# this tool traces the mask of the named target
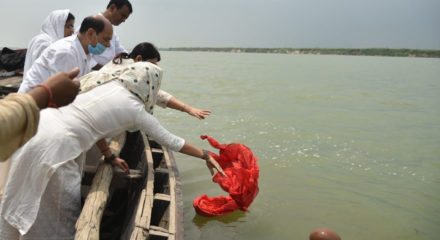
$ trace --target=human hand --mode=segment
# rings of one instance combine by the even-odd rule
[[[118,167],[123,171],[124,171],[124,173],[128,174],[130,173],[128,163],[127,165],[126,161],[120,158],[117,157],[111,161],[111,163],[113,166],[117,166]]]
[[[203,110],[199,109],[189,106],[188,105],[188,109],[187,113],[199,119],[204,119],[211,114],[211,111],[209,110]]]
[[[212,176],[213,174],[214,176],[214,170],[212,169],[216,168],[219,173],[224,177],[228,177],[227,176],[220,165],[219,166],[218,162],[211,156],[210,155],[208,160],[206,160],[206,164]]]
[[[80,85],[79,81],[76,77],[79,73],[79,68],[75,68],[69,72],[61,72],[53,75],[46,80],[44,84],[51,89],[53,96],[54,102],[60,107],[68,104],[72,102],[75,98],[78,93]]]

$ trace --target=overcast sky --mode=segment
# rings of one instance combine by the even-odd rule
[[[300,48],[309,47],[332,48],[358,48],[377,47],[400,48],[440,49],[440,0],[131,0],[134,11],[127,21],[114,29],[125,47],[129,49],[139,42],[149,41],[161,48],[174,47],[280,47]],[[39,32],[42,22],[51,10],[69,8],[76,17],[76,27],[80,25],[83,17],[104,11],[109,0],[2,0],[0,7],[0,46],[26,47],[31,38]]]

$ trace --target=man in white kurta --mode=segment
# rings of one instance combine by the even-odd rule
[[[129,17],[132,12],[132,7],[131,3],[127,0],[110,0],[106,10],[102,13],[98,13],[103,16],[110,21],[113,26],[118,26],[125,21]],[[128,52],[122,45],[119,41],[119,37],[117,35],[114,30],[110,45],[102,54],[98,55],[93,55],[90,62],[90,67],[95,70],[99,70],[103,66],[112,61],[115,55],[125,52]]]
[[[74,23],[74,19],[72,19],[71,23],[66,23],[70,12],[69,8],[64,10],[55,10],[50,13],[46,18],[42,24],[40,33],[34,37],[33,37],[28,46],[27,49],[24,67],[24,73],[25,75],[35,61],[49,45],[58,40],[68,36],[72,35],[73,31],[65,31],[65,28],[71,29]]]
[[[65,72],[79,66],[80,72],[78,76],[82,76],[90,72],[89,61],[90,63],[90,55],[85,52],[77,35],[73,35],[62,39],[50,45],[34,63],[24,76],[18,92],[25,93],[29,91],[31,87],[42,83],[50,76],[59,72]]]
[[[52,44],[44,50],[42,54],[34,63],[29,70],[24,76],[18,92],[24,93],[29,91],[32,87],[42,83],[50,76],[59,72],[67,72],[76,67],[79,67],[80,71],[78,77],[82,76],[90,72],[90,57],[89,48],[94,47],[99,43],[107,47],[110,47],[110,40],[113,33],[113,28],[108,20],[101,16],[86,17],[81,24],[81,29],[87,29],[77,34],[60,40]],[[95,19],[99,19],[100,24],[96,23]]]

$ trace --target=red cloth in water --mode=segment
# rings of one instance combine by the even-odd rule
[[[242,144],[237,143],[225,144],[219,144],[215,139],[202,134],[201,139],[207,139],[212,146],[221,150],[219,155],[210,152],[210,154],[220,165],[228,177],[222,177],[220,173],[218,173],[213,177],[213,181],[218,183],[222,189],[229,193],[229,196],[209,197],[205,194],[194,199],[193,205],[197,213],[203,216],[222,216],[230,213],[238,209],[246,211],[258,193],[259,190],[258,185],[259,169],[257,163],[258,159],[253,154],[250,148]]]

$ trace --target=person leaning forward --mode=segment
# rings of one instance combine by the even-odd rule
[[[60,40],[55,42],[45,49],[39,58],[34,63],[24,76],[18,92],[23,93],[28,92],[32,87],[42,83],[50,76],[59,72],[66,72],[78,66],[80,70],[78,77],[82,76],[90,72],[90,66],[89,68],[91,54],[99,55],[107,48],[111,46],[110,42],[113,32],[113,28],[110,22],[105,17],[98,15],[86,17],[82,23],[78,34]]]

